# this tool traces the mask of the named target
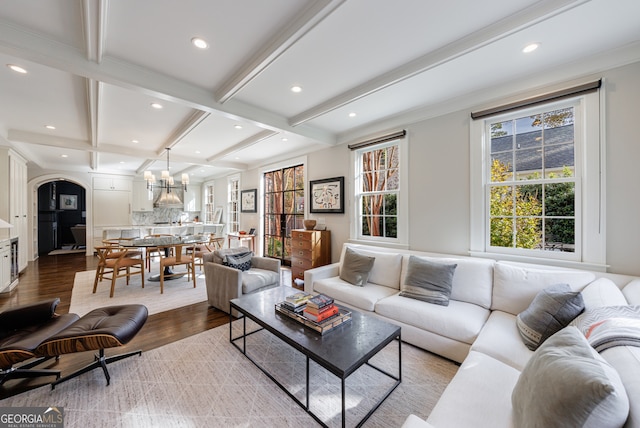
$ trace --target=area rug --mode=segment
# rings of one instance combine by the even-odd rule
[[[160,283],[148,281],[149,274],[145,271],[145,287],[141,288],[141,278],[139,274],[130,278],[130,283],[126,286],[126,278],[117,278],[113,299],[109,297],[111,281],[106,279],[98,283],[97,292],[93,294],[93,287],[95,276],[95,270],[76,273],[70,304],[69,312],[77,314],[81,316],[98,307],[135,303],[143,304],[149,309],[149,314],[153,314],[205,301],[207,300],[206,288],[204,274],[196,269],[197,276],[195,289],[191,280],[187,281],[186,277],[175,279],[169,281],[165,280],[164,293],[160,295]],[[157,264],[151,268],[151,274],[159,272]]]
[[[56,406],[64,408],[65,427],[139,427],[315,427],[319,424],[312,418],[243,355],[229,343],[229,325],[216,328],[109,365],[111,384],[107,388],[102,370],[94,370],[59,385],[53,391],[46,386],[2,400],[0,406]],[[459,367],[450,361],[409,345],[402,344],[402,382],[365,424],[364,427],[400,427],[410,413],[425,419]],[[247,352],[268,367],[293,395],[300,397],[305,395],[305,357],[264,330],[247,337]],[[380,392],[388,387],[386,377],[365,365],[347,379],[347,426],[354,426],[369,409]],[[312,362],[310,396],[311,407],[329,427],[340,427],[340,381]],[[398,344],[392,343],[377,355],[371,362],[395,373],[397,365]],[[241,321],[235,321],[234,327],[238,334]]]

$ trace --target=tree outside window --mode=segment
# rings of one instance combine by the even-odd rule
[[[360,153],[360,190],[359,194],[360,216],[360,232],[362,236],[392,238],[398,238],[398,197],[400,189],[399,168],[399,144],[394,144],[366,151]]]

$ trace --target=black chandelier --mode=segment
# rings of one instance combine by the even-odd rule
[[[148,170],[144,172],[144,178],[147,184],[147,188],[151,196],[155,186],[159,186],[170,194],[172,189],[177,189],[181,187],[186,193],[189,182],[189,176],[187,173],[183,173],[181,177],[181,185],[174,185],[174,179],[170,172],[170,152],[171,148],[166,148],[167,158],[167,169],[162,171],[159,184],[156,184],[156,179],[155,174]]]

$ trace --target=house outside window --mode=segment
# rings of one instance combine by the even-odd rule
[[[405,226],[402,222],[404,212],[403,199],[401,195],[404,174],[402,162],[402,151],[403,143],[397,139],[389,142],[368,146],[361,149],[355,150],[355,182],[354,186],[355,194],[355,232],[358,239],[399,243],[404,241],[404,231]]]
[[[239,175],[235,175],[228,178],[228,192],[227,227],[227,233],[235,233],[239,231],[240,194],[240,179]]]
[[[601,93],[597,91],[559,101],[539,104],[508,113],[471,121],[471,221],[470,254],[477,256],[534,262],[538,259],[555,260],[557,265],[603,270],[606,262],[604,208],[604,142],[601,137],[600,104]]]

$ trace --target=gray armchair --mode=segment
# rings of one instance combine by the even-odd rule
[[[245,271],[222,265],[225,256],[251,251],[245,247],[238,247],[217,250],[203,255],[203,261],[208,300],[208,304],[229,314],[230,305],[229,301],[244,295],[258,292],[280,286],[281,282],[280,267],[280,260],[257,256],[251,257],[251,268]],[[239,313],[232,313],[237,317]]]

